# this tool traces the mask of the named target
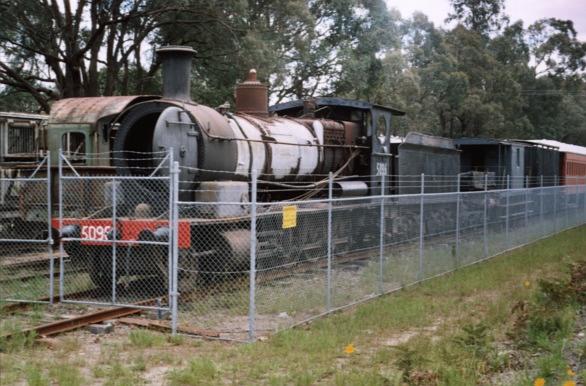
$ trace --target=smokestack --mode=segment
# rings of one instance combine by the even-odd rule
[[[163,97],[166,99],[172,99],[184,101],[191,101],[190,88],[191,68],[194,51],[192,47],[186,46],[174,46],[170,45],[158,49],[157,52],[162,62],[163,82]]]
[[[257,80],[257,73],[255,69],[251,69],[249,72],[246,80],[236,86],[235,94],[236,104],[236,112],[244,113],[263,116],[268,116],[268,87]]]

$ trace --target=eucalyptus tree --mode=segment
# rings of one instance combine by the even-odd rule
[[[143,0],[77,0],[73,1],[41,0],[8,0],[3,3],[3,9],[0,16],[0,45],[2,49],[0,56],[0,83],[17,90],[29,93],[44,111],[49,111],[51,100],[69,97],[108,95],[133,91],[128,88],[131,67],[135,68],[138,79],[133,82],[140,89],[141,83],[153,73],[154,68],[149,63],[144,70],[142,48],[159,26],[156,16],[175,8],[162,2]]]

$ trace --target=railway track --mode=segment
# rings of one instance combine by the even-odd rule
[[[140,313],[142,309],[130,306],[118,307],[102,309],[88,313],[72,318],[49,323],[23,330],[19,333],[28,336],[32,335],[36,337],[50,337],[65,332],[73,330],[92,324]],[[153,304],[158,299],[150,299],[135,304],[135,306],[145,306]],[[0,337],[0,339],[8,340],[12,338],[15,334],[9,334]]]

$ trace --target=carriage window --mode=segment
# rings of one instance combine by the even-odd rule
[[[380,137],[381,136],[385,137],[387,132],[387,130],[386,119],[382,116],[378,118],[376,130],[376,135]]]
[[[519,167],[520,167],[520,149],[516,149],[516,166]]]
[[[70,132],[63,134],[62,139],[62,144],[61,144],[64,155],[69,158],[76,159],[83,159],[85,156],[85,136],[83,133],[75,132]]]
[[[7,136],[7,154],[23,154],[27,153],[30,154],[36,152],[36,145],[35,128],[32,123],[19,123],[15,124],[9,124]]]

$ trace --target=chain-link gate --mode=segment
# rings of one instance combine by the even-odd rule
[[[139,159],[145,166],[132,171],[127,175],[106,175],[84,174],[84,167],[76,164],[74,159],[61,152],[59,156],[58,203],[59,212],[55,227],[60,230],[59,259],[60,270],[58,291],[61,302],[108,306],[122,306],[169,311],[172,305],[173,253],[172,243],[174,230],[173,219],[174,215],[172,173],[173,162],[170,154],[152,154],[138,153],[124,156]]]
[[[51,223],[51,170],[49,166],[49,153],[38,162],[22,162],[12,165],[4,165],[0,170],[0,301],[49,303],[53,301],[54,287],[54,277],[58,273],[55,255],[52,250],[53,238]]]

